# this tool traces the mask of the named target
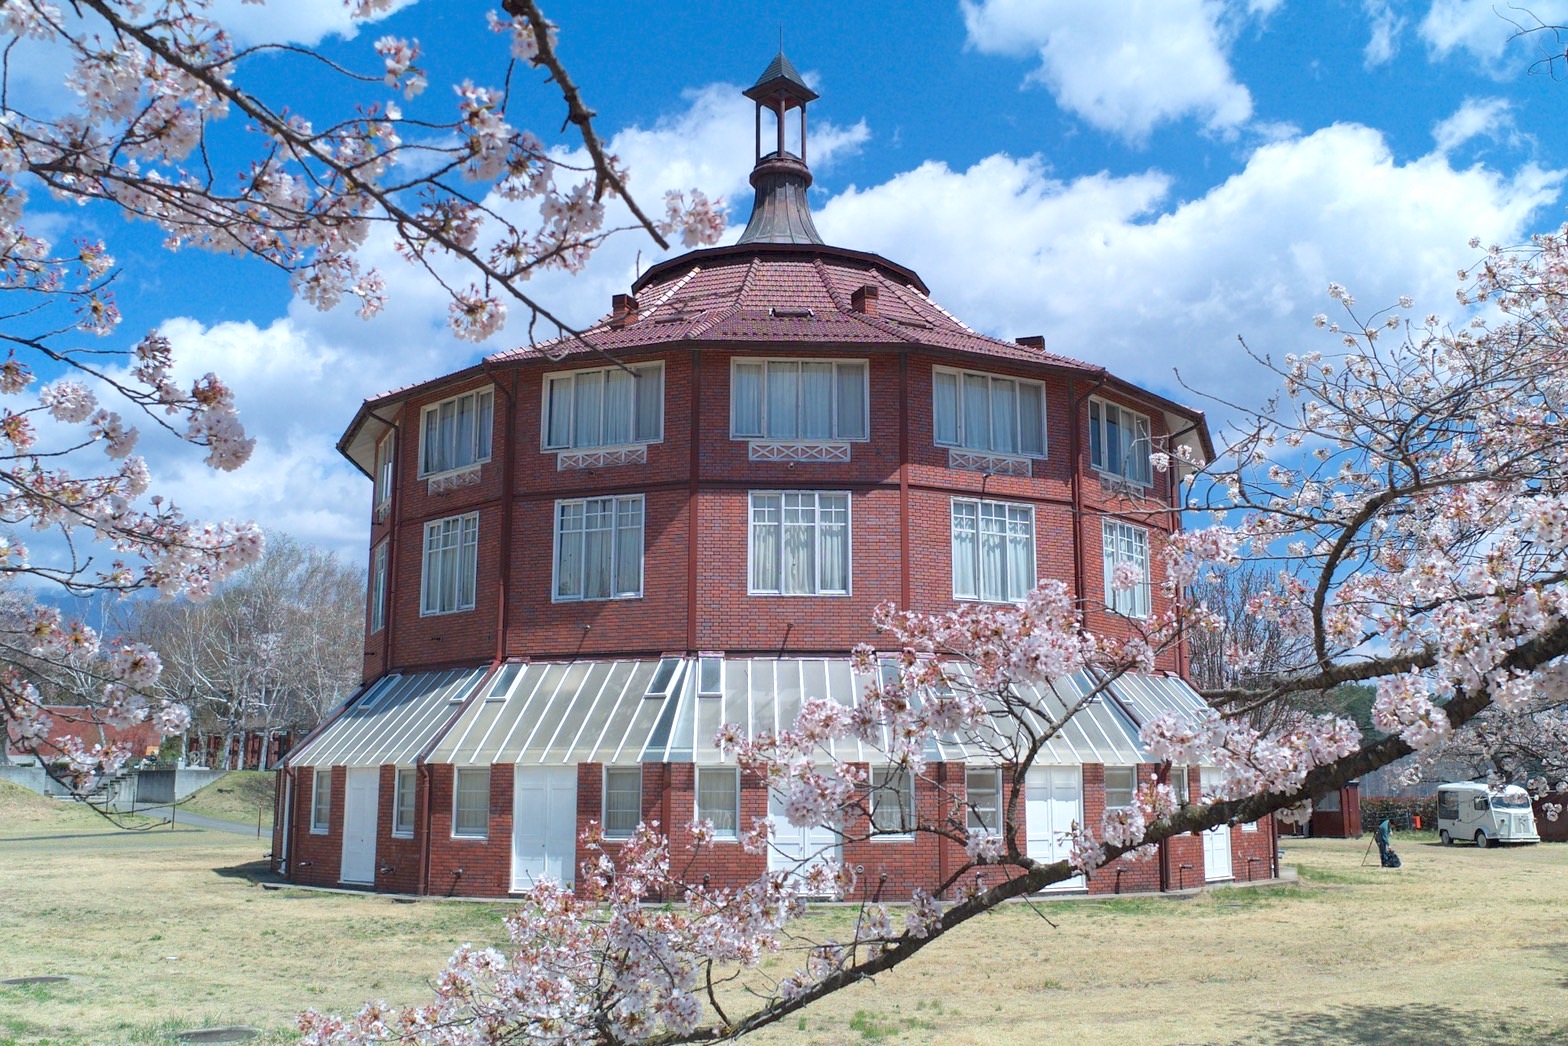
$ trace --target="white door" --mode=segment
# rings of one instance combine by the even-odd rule
[[[1081,768],[1077,766],[1035,766],[1026,773],[1025,820],[1026,853],[1031,859],[1049,863],[1068,859],[1071,851],[1069,836],[1074,822],[1081,822]],[[1076,876],[1048,887],[1055,890],[1083,889],[1085,884],[1082,876]]]
[[[515,771],[511,889],[516,892],[529,889],[542,879],[548,878],[568,887],[574,884],[576,865],[575,859],[577,799],[576,792],[577,772],[575,767],[518,767]]]
[[[1206,830],[1203,834],[1205,877],[1207,881],[1230,880],[1234,878],[1231,850],[1231,827],[1225,823]],[[1200,773],[1200,784],[1204,795],[1208,795],[1219,784],[1219,770],[1211,768],[1201,768]]]
[[[360,884],[373,884],[375,880],[375,859],[377,829],[379,768],[348,768],[344,809],[344,820],[340,882]]]
[[[839,834],[832,829],[824,826],[796,827],[790,823],[785,813],[783,797],[770,789],[769,804],[769,819],[772,827],[768,866],[770,871],[782,871],[798,875],[804,873],[818,863],[839,859],[841,844]]]

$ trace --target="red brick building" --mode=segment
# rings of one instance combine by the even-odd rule
[[[1044,577],[1068,583],[1097,631],[1120,633],[1161,608],[1159,535],[1179,526],[1174,474],[1150,468],[1151,450],[1211,452],[1203,416],[1093,366],[1047,351],[1041,337],[1004,341],[978,334],[938,306],[916,273],[877,255],[823,244],[807,206],[806,105],[816,98],[781,53],[747,95],[757,102],[756,204],[736,245],[691,252],[648,269],[581,338],[499,353],[463,370],[366,401],[338,445],[374,482],[365,687],[285,760],[274,859],[293,881],[435,894],[506,895],[547,874],[570,881],[580,861],[578,831],[597,819],[611,838],[655,818],[679,843],[693,817],[712,818],[721,837],[692,874],[735,884],[840,845],[782,823],[763,783],[746,778],[712,743],[726,721],[753,732],[789,724],[802,701],[819,696],[849,704],[867,681],[850,670],[850,649],[878,639],[869,621],[879,602],[935,612],[969,601],[1014,602]],[[1181,680],[1182,652],[1169,651],[1152,675],[1126,678],[1068,724],[1028,774],[1021,830],[1033,855],[1065,855],[1060,835],[1074,820],[1096,826],[1107,802],[1128,801],[1135,776],[1160,772],[1136,739],[1144,716],[1202,704]],[[1169,889],[1272,874],[1273,829],[1249,826],[1170,841],[1157,861],[1102,869],[1088,890]],[[932,783],[888,780],[872,748],[838,755],[867,764],[887,798],[876,817],[934,819],[966,796],[981,820],[1006,807],[1013,774],[960,742],[933,753]],[[842,843],[843,857],[895,890],[937,883],[964,855],[924,834]],[[729,837],[770,813],[785,827],[774,855],[748,855]],[[1064,708],[1094,680],[1069,678],[1034,693],[1042,717]],[[1122,562],[1142,572],[1141,587],[1113,591],[1106,581]],[[763,109],[775,115],[778,148],[763,154]],[[1198,794],[1199,769],[1172,777],[1184,794]],[[798,154],[786,151],[786,131],[799,111]]]

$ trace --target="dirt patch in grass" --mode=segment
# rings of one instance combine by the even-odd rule
[[[1396,839],[1405,867],[1392,871],[1361,864],[1365,841],[1287,841],[1287,860],[1304,868],[1300,886],[1215,891],[1187,899],[1146,898],[1012,905],[970,923],[899,969],[818,1004],[757,1037],[773,1043],[1011,1043],[1016,1042],[1163,1043],[1568,1042],[1568,845],[1482,851]],[[291,1042],[293,1015],[307,1007],[350,1013],[371,998],[402,1005],[426,1001],[432,975],[457,943],[502,943],[504,906],[451,902],[400,904],[375,896],[263,890],[251,880],[265,844],[184,827],[126,836],[99,829],[30,842],[39,832],[0,821],[0,978],[69,973],[69,981],[0,988],[0,1041],[80,1043],[167,1042],[173,1032],[237,1023],[261,1028],[261,1043]],[[817,931],[847,937],[853,915],[840,908],[814,917]],[[785,954],[770,967],[783,974],[801,960]]]
[[[256,824],[259,812],[264,830],[272,825],[275,788],[275,774],[270,771],[230,771],[222,777],[190,795],[180,805],[180,810],[214,818],[246,824]]]

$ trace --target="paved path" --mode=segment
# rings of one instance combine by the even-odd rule
[[[165,805],[163,806],[138,806],[135,812],[139,815],[155,818],[169,819],[172,815],[175,825],[200,828],[216,831],[221,831],[257,838],[257,829],[255,823],[248,824],[209,817],[189,812],[183,808],[178,809]],[[263,824],[260,839],[270,839],[271,833],[270,826]]]

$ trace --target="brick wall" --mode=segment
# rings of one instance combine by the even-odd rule
[[[647,463],[558,471],[555,453],[540,449],[544,376],[573,368],[536,362],[511,365],[496,378],[494,453],[473,484],[433,495],[417,473],[420,408],[491,382],[473,378],[410,400],[398,417],[397,487],[388,515],[372,527],[371,549],[385,540],[389,549],[388,628],[366,637],[366,678],[389,670],[480,663],[496,657],[498,629],[505,628],[504,656],[563,657],[610,655],[651,656],[670,651],[821,652],[845,650],[871,637],[869,610],[884,598],[905,602],[924,611],[952,607],[951,500],[956,496],[1004,500],[1034,506],[1037,574],[1079,587],[1075,542],[1082,542],[1082,597],[1090,609],[1104,604],[1100,517],[1109,513],[1156,532],[1178,525],[1167,505],[1169,477],[1158,473],[1146,499],[1107,488],[1088,462],[1086,389],[1076,389],[1070,401],[1066,380],[1011,361],[984,361],[986,372],[1043,379],[1047,395],[1048,457],[1035,460],[1030,478],[949,469],[948,450],[932,442],[931,369],[952,360],[874,350],[803,351],[790,346],[750,348],[745,355],[869,359],[870,440],[851,444],[850,462],[752,462],[746,441],[729,438],[730,349],[711,347],[626,355],[629,361],[660,360],[664,363],[665,403],[663,440],[646,446]],[[747,594],[748,490],[849,490],[851,497],[852,595],[788,598]],[[551,599],[555,502],[561,498],[631,493],[646,496],[644,592],[638,599],[555,603]],[[471,511],[479,512],[479,576],[474,610],[420,617],[424,524]],[[1126,621],[1092,610],[1089,625],[1115,634],[1126,630]],[[1154,535],[1150,556],[1157,610],[1162,567]],[[1071,508],[1075,465],[1085,513],[1075,521]],[[1145,407],[1157,436],[1165,436],[1163,414]],[[1077,460],[1071,454],[1073,421],[1080,429]],[[1166,655],[1159,667],[1176,668],[1175,655]]]

